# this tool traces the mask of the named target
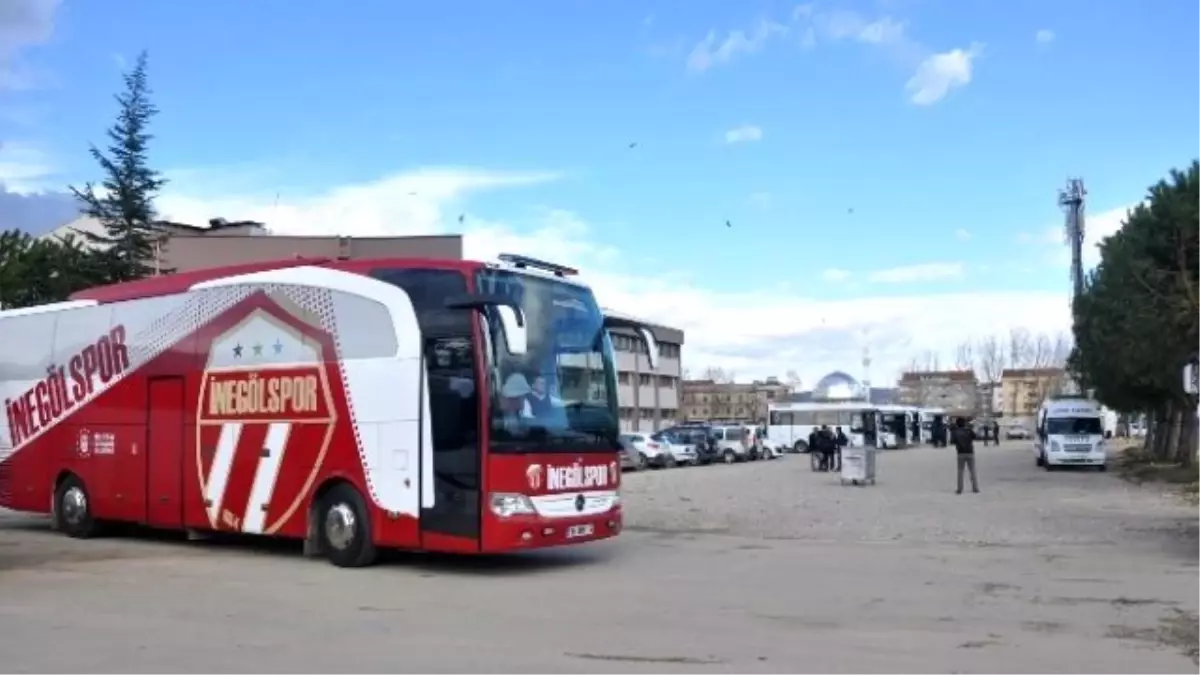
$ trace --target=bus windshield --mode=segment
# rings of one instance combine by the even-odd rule
[[[519,357],[508,353],[502,345],[492,350],[489,370],[491,450],[496,453],[614,451],[617,447],[618,423],[613,350],[603,324],[603,315],[588,287],[504,270],[488,269],[477,272],[478,291],[515,299],[525,313],[528,351]],[[492,334],[493,345],[502,339]]]
[[[1094,417],[1053,417],[1046,420],[1046,434],[1051,435],[1098,435],[1103,433],[1101,419]]]

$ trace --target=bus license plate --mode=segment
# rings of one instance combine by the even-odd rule
[[[566,533],[566,538],[576,538],[589,536],[593,534],[594,530],[594,525],[590,524],[579,524],[568,527]]]

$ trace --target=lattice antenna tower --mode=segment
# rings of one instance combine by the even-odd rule
[[[1073,178],[1068,180],[1065,189],[1059,191],[1058,202],[1065,214],[1064,229],[1065,240],[1071,251],[1071,275],[1073,286],[1073,299],[1082,294],[1084,285],[1082,255],[1085,236],[1085,211],[1086,191],[1082,178]]]

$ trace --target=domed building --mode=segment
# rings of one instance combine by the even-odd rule
[[[860,383],[853,377],[841,371],[834,371],[821,378],[814,387],[811,393],[812,401],[843,401],[863,399],[865,393]]]

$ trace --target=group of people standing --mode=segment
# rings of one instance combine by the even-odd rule
[[[841,471],[841,452],[843,448],[849,445],[849,438],[844,432],[841,426],[837,426],[835,430],[831,430],[827,425],[822,425],[810,433],[808,441],[810,452],[818,453],[818,471]]]

